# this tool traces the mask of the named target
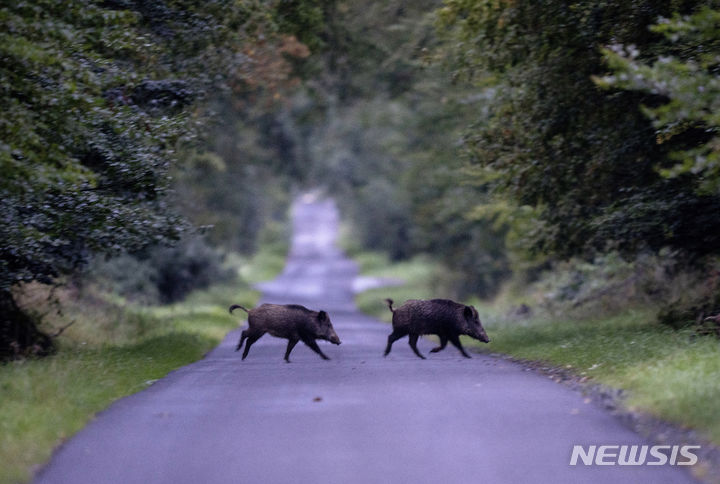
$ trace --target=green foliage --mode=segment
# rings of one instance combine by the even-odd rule
[[[509,2],[451,0],[439,11],[439,22],[449,42],[452,64],[459,79],[470,79],[486,94],[490,111],[466,131],[465,142],[473,177],[480,183],[487,183],[500,198],[510,197],[516,205],[535,207],[541,222],[530,235],[538,251],[563,257],[615,250],[631,255],[649,248],[656,251],[668,245],[697,257],[717,250],[719,197],[696,195],[696,183],[687,177],[663,178],[654,167],[668,162],[674,149],[671,143],[657,145],[655,132],[640,106],[656,103],[657,96],[637,92],[600,90],[591,80],[606,69],[600,48],[614,42],[635,45],[641,51],[655,52],[663,48],[663,37],[647,28],[659,17],[701,2],[577,2],[569,4],[551,1],[528,4]]]
[[[244,160],[236,158],[228,158],[228,162],[214,153],[206,153],[189,159],[175,172],[174,183],[175,192],[173,198],[179,210],[196,225],[208,227],[206,237],[209,242],[216,246],[246,254],[250,253],[256,249],[258,233],[267,220],[274,217],[273,211],[277,205],[283,206],[287,201],[269,172]],[[211,164],[213,160],[221,164],[217,167]]]
[[[619,43],[635,46],[646,58],[680,52],[700,52],[701,42],[673,42],[652,26],[662,16],[693,12],[703,1],[634,2],[534,2],[448,0],[432,17],[411,9],[397,15],[387,3],[376,2],[343,23],[347,33],[372,32],[362,39],[368,49],[356,52],[355,65],[374,62],[393,70],[399,52],[403,52],[408,75],[403,83],[385,84],[365,71],[356,76],[374,91],[353,90],[363,101],[350,97],[329,109],[326,123],[313,129],[310,157],[316,165],[315,178],[326,183],[342,202],[343,212],[352,219],[354,236],[367,247],[388,252],[397,260],[423,251],[442,261],[447,269],[442,286],[456,296],[493,296],[512,275],[515,284],[547,281],[544,270],[559,270],[556,287],[577,284],[577,293],[553,304],[571,306],[585,299],[610,309],[661,298],[658,286],[678,273],[702,275],[684,267],[686,257],[699,261],[720,247],[720,197],[699,189],[698,179],[683,174],[666,178],[659,169],[675,166],[675,152],[710,139],[694,128],[659,143],[657,130],[647,117],[644,109],[664,104],[658,93],[599,88],[594,80],[608,71],[603,46]],[[657,261],[669,274],[657,279],[647,265]],[[712,54],[712,30],[702,36]],[[435,19],[439,38],[425,30]],[[620,291],[637,291],[629,298],[619,297]],[[567,267],[560,261],[575,257]],[[385,41],[388,48],[375,47]]]
[[[79,267],[91,252],[117,252],[121,249],[136,250],[150,244],[177,238],[187,227],[169,208],[163,197],[168,187],[168,168],[175,149],[197,136],[199,119],[186,108],[221,79],[231,54],[245,38],[239,28],[248,21],[253,10],[238,1],[189,2],[103,2],[76,0],[69,2],[16,2],[0,9],[2,27],[0,77],[0,107],[6,115],[0,126],[0,160],[2,200],[2,291],[19,281],[46,280]]]
[[[604,51],[605,57],[614,74],[598,78],[596,82],[602,86],[645,91],[670,101],[645,108],[657,130],[657,143],[662,143],[690,137],[694,142],[680,144],[683,150],[672,153],[671,160],[677,163],[660,165],[661,174],[667,178],[688,177],[697,178],[698,193],[710,195],[720,195],[720,138],[717,134],[720,124],[718,105],[720,98],[720,80],[717,70],[720,59],[720,11],[711,9],[707,6],[691,16],[674,15],[672,19],[663,18],[650,29],[662,35],[668,40],[667,52],[659,53],[652,63],[645,59],[636,46],[614,45]]]
[[[400,5],[387,2],[374,2],[361,8],[340,4],[339,9],[343,29],[352,43],[343,55],[353,57],[337,71],[329,71],[337,83],[332,86],[341,92],[330,100],[325,123],[313,126],[309,155],[315,166],[311,179],[323,184],[339,199],[343,213],[352,223],[353,236],[366,248],[385,251],[395,260],[404,259],[420,252],[430,253],[445,263],[452,275],[443,279],[447,289],[459,295],[477,293],[490,296],[509,273],[503,243],[509,228],[505,224],[477,218],[475,209],[489,198],[486,188],[469,182],[456,146],[465,122],[470,123],[482,103],[468,89],[451,89],[438,65],[432,63],[437,47],[431,10],[439,5],[436,1]]]
[[[397,123],[409,122],[408,113],[395,103],[388,103],[374,100],[351,105],[333,115],[326,126],[316,130],[311,155],[316,164],[313,178],[328,186],[332,193],[337,195],[342,212],[355,223],[355,235],[363,247],[386,251],[396,258],[406,257],[412,249],[408,234],[410,223],[406,193],[401,185],[404,168],[402,162],[392,153],[398,143],[404,143],[397,136]]]
[[[296,1],[292,7],[233,0],[192,1],[188,0],[145,1],[141,0],[74,0],[67,2],[42,0],[34,2],[11,2],[0,7],[0,107],[4,115],[0,123],[0,288],[3,307],[13,307],[10,288],[22,282],[37,281],[48,283],[83,266],[93,254],[135,253],[148,247],[177,240],[191,229],[174,199],[167,196],[171,189],[170,167],[179,172],[178,162],[208,149],[200,145],[211,135],[214,102],[220,97],[227,103],[237,79],[258,81],[280,79],[292,85],[292,65],[285,57],[307,57],[306,47],[280,33],[287,30],[318,46],[321,27],[316,3]],[[6,334],[16,333],[19,315],[5,311],[0,322],[0,354],[6,353]],[[252,195],[241,199],[245,226],[260,227],[266,211],[253,218]],[[186,204],[213,209],[207,197],[198,197]],[[250,242],[240,249],[251,250],[257,230],[243,240]],[[231,159],[235,171],[243,172],[242,159]],[[275,82],[267,93],[271,98],[282,82]],[[224,210],[236,200],[229,197],[222,200]],[[203,183],[195,172],[195,189]]]
[[[214,284],[231,282],[235,276],[234,270],[223,268],[221,256],[214,250],[209,247],[200,239],[193,239],[180,246],[169,248],[161,248],[151,251],[148,255],[148,260],[157,271],[157,286],[161,303],[170,303],[180,301],[193,290],[206,288]]]
[[[620,253],[626,261],[666,250],[695,261],[716,254],[720,243],[720,195],[717,191],[716,128],[717,13],[711,0],[564,2],[545,0],[531,4],[506,0],[351,3],[345,1],[293,0],[266,3],[219,0],[198,3],[187,0],[74,0],[62,6],[45,0],[0,8],[0,106],[7,115],[0,124],[2,290],[29,280],[50,281],[83,265],[92,254],[141,253],[145,248],[182,237],[191,224],[205,226],[208,244],[248,255],[264,243],[263,226],[284,222],[289,200],[298,185],[322,185],[337,198],[358,242],[398,260],[426,252],[445,265],[441,287],[456,296],[493,296],[510,277],[527,282],[561,259],[600,262],[581,274],[613,284],[601,266]],[[157,298],[158,266],[144,264],[116,285]],[[196,257],[175,255],[168,266],[179,268]]]
[[[133,39],[126,29],[138,20],[128,12],[105,17],[105,9],[77,2],[70,7],[53,2],[31,6],[22,2],[2,9],[3,53],[0,74],[1,106],[5,114],[1,137],[3,141],[0,157],[3,223],[2,227],[2,291],[18,282],[49,278],[73,269],[84,261],[88,249],[107,249],[143,244],[139,238],[177,236],[177,221],[163,214],[158,197],[166,187],[163,175],[168,163],[148,141],[147,130],[162,130],[165,124],[141,112],[133,114],[129,106],[113,108],[103,96],[109,88],[130,81],[130,75],[104,57],[103,53],[127,56],[129,50],[139,51],[142,39]],[[168,136],[177,136],[170,130]]]
[[[697,276],[688,279],[688,274],[682,271],[682,264],[678,254],[663,249],[659,254],[644,253],[629,261],[620,256],[616,251],[596,256],[592,261],[573,259],[556,263],[538,275],[536,281],[527,286],[527,297],[534,308],[553,315],[570,315],[583,316],[616,313],[630,307],[657,306],[659,302],[675,300],[691,288],[687,279],[698,280]]]
[[[708,265],[698,269],[699,274],[692,274],[691,283],[686,285],[683,291],[665,299],[658,315],[659,322],[677,329],[688,327],[692,327],[700,334],[709,334],[720,338],[720,291],[720,264],[718,260],[708,261]]]
[[[208,246],[202,238],[193,237],[171,247],[161,246],[152,247],[131,255],[127,254],[104,261],[96,260],[89,266],[89,279],[100,284],[107,289],[132,301],[149,304],[180,302],[193,290],[206,288],[214,284],[231,283],[236,276],[234,269],[224,267],[223,259],[219,251]]]
[[[381,93],[394,97],[407,91],[412,85],[417,73],[419,51],[429,40],[432,32],[424,18],[438,5],[438,0],[420,0],[412,2],[398,2],[382,0],[362,3],[346,1],[329,2],[325,4],[326,29],[324,36],[323,66],[321,72],[316,73],[312,88],[323,104],[331,108],[337,107],[337,103],[351,103],[374,97]]]
[[[321,36],[326,29],[326,9],[331,7],[335,3],[316,0],[284,0],[275,3],[273,15],[276,20],[277,27],[280,32],[294,35],[313,52],[325,47]]]

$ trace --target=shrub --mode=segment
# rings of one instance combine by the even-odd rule
[[[224,256],[217,250],[210,247],[200,238],[192,238],[177,246],[168,248],[156,248],[149,253],[148,263],[157,270],[157,288],[160,302],[165,303],[180,301],[192,291],[196,289],[204,289],[215,283],[222,282],[230,282],[236,277],[236,273],[231,269],[224,268],[223,263]]]
[[[91,265],[88,272],[91,280],[105,290],[142,304],[163,303],[170,303],[182,300],[193,290],[206,288],[215,283],[232,281],[236,276],[235,271],[224,266],[224,255],[219,251],[211,247],[200,237],[193,237],[184,240],[172,247],[156,246],[135,254],[126,254],[107,260],[95,260]]]
[[[601,314],[613,314],[630,306],[650,307],[657,310],[657,322],[678,329],[695,326],[698,333],[720,335],[720,261],[706,258],[703,263],[691,267],[679,252],[665,249],[658,254],[645,253],[632,260],[623,259],[618,253],[610,253],[596,257],[592,262],[576,259],[555,264],[529,286],[537,307],[551,314],[572,314],[579,317]]]

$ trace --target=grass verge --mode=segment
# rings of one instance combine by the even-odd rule
[[[391,321],[392,314],[384,301],[387,298],[393,299],[398,305],[408,299],[418,299],[431,298],[435,291],[433,281],[437,278],[433,277],[440,268],[437,264],[424,257],[417,257],[409,261],[397,263],[391,263],[385,254],[374,252],[361,252],[353,255],[354,260],[358,262],[360,273],[364,276],[402,280],[407,282],[401,285],[367,290],[357,295],[355,301],[360,311],[387,322]]]
[[[113,303],[101,299],[66,302],[63,308],[76,322],[60,337],[58,353],[48,358],[11,362],[0,366],[0,484],[27,482],[39,467],[49,459],[54,448],[82,428],[97,413],[119,398],[140,391],[169,372],[199,359],[220,342],[227,332],[237,326],[237,319],[228,315],[227,308],[232,302],[253,307],[259,296],[246,282],[228,286],[220,286],[192,294],[182,303],[166,306],[147,307]],[[266,269],[269,260],[273,262],[272,267],[283,267],[284,254],[263,252],[255,260],[238,265],[246,280],[254,282],[263,277],[273,277]]]
[[[628,397],[624,402],[628,410],[647,413],[683,427],[691,428],[713,443],[720,443],[720,342],[712,337],[699,336],[691,330],[678,331],[657,323],[654,310],[645,308],[624,310],[613,314],[588,317],[559,318],[540,315],[522,320],[506,316],[507,310],[496,303],[472,301],[477,307],[492,342],[488,345],[466,339],[464,344],[478,347],[479,351],[501,353],[520,359],[542,362],[571,371],[581,379],[625,390]],[[418,259],[400,264],[390,264],[378,254],[356,254],[363,275],[399,277],[409,282],[405,285],[368,291],[357,296],[357,304],[362,311],[390,322],[390,313],[382,301],[386,297],[393,298],[398,306],[410,298],[445,297],[433,287],[438,268],[427,260]]]
[[[695,429],[716,444],[720,444],[720,381],[717,377],[720,373],[720,354],[718,341],[710,337],[696,335],[692,330],[676,331],[655,322],[655,314],[648,310],[627,310],[618,315],[578,320],[531,320],[523,322],[494,321],[485,326],[492,339],[490,351],[504,353],[517,358],[544,362],[569,369],[579,376],[595,382],[626,390],[627,398],[624,404],[632,411],[646,412],[678,425]]]

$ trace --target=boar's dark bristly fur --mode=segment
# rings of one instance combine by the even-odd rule
[[[325,360],[330,360],[321,350],[316,343],[317,339],[327,340],[337,345],[341,343],[333,327],[328,314],[324,311],[313,311],[301,305],[291,305],[265,304],[250,310],[236,304],[229,307],[230,314],[235,309],[242,309],[248,313],[248,329],[243,330],[235,351],[240,350],[245,340],[247,341],[242,357],[242,361],[246,358],[250,348],[260,337],[267,333],[280,338],[289,339],[285,355],[285,361],[290,362],[289,356],[298,341],[302,341]]]
[[[459,339],[459,335],[466,335],[486,343],[490,341],[480,321],[477,310],[473,306],[469,306],[444,299],[420,300],[409,300],[397,309],[393,309],[393,303],[392,299],[386,299],[389,308],[393,313],[392,321],[393,331],[389,336],[385,352],[385,357],[390,353],[392,345],[397,339],[409,335],[409,344],[414,353],[421,358],[426,358],[417,350],[417,343],[419,336],[429,334],[437,335],[440,339],[440,345],[430,351],[435,353],[444,349],[449,340],[465,357],[471,358],[463,348]]]

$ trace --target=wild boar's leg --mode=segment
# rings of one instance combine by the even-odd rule
[[[430,350],[431,353],[436,353],[442,350],[446,347],[448,340],[447,336],[443,335],[439,335],[440,341],[440,345]]]
[[[409,339],[409,344],[412,349],[417,356],[423,359],[425,359],[425,358],[419,351],[417,347],[417,342],[419,338],[419,334],[410,334]]]
[[[392,345],[395,341],[405,336],[407,333],[401,331],[395,330],[388,336],[388,342],[385,351],[384,355],[386,356],[390,353]]]
[[[468,358],[472,358],[465,350],[462,345],[459,339],[459,335],[451,335],[450,338],[450,342],[461,352],[464,357]]]
[[[325,360],[329,360],[330,358],[325,355],[321,350],[314,339],[306,337],[303,337],[302,340],[305,344],[318,354]]]
[[[242,359],[243,360],[246,358],[250,348],[252,344],[258,340],[264,333],[258,333],[260,334],[255,333],[257,334],[249,334],[247,337],[247,342],[245,348],[243,352]]]
[[[286,362],[290,363],[289,356],[291,352],[299,340],[297,339],[289,339],[285,355],[285,358],[284,358]]]
[[[241,337],[236,347],[235,351],[239,351],[241,348],[243,344],[243,343],[248,336],[248,329],[244,330],[243,330],[241,334]]]

